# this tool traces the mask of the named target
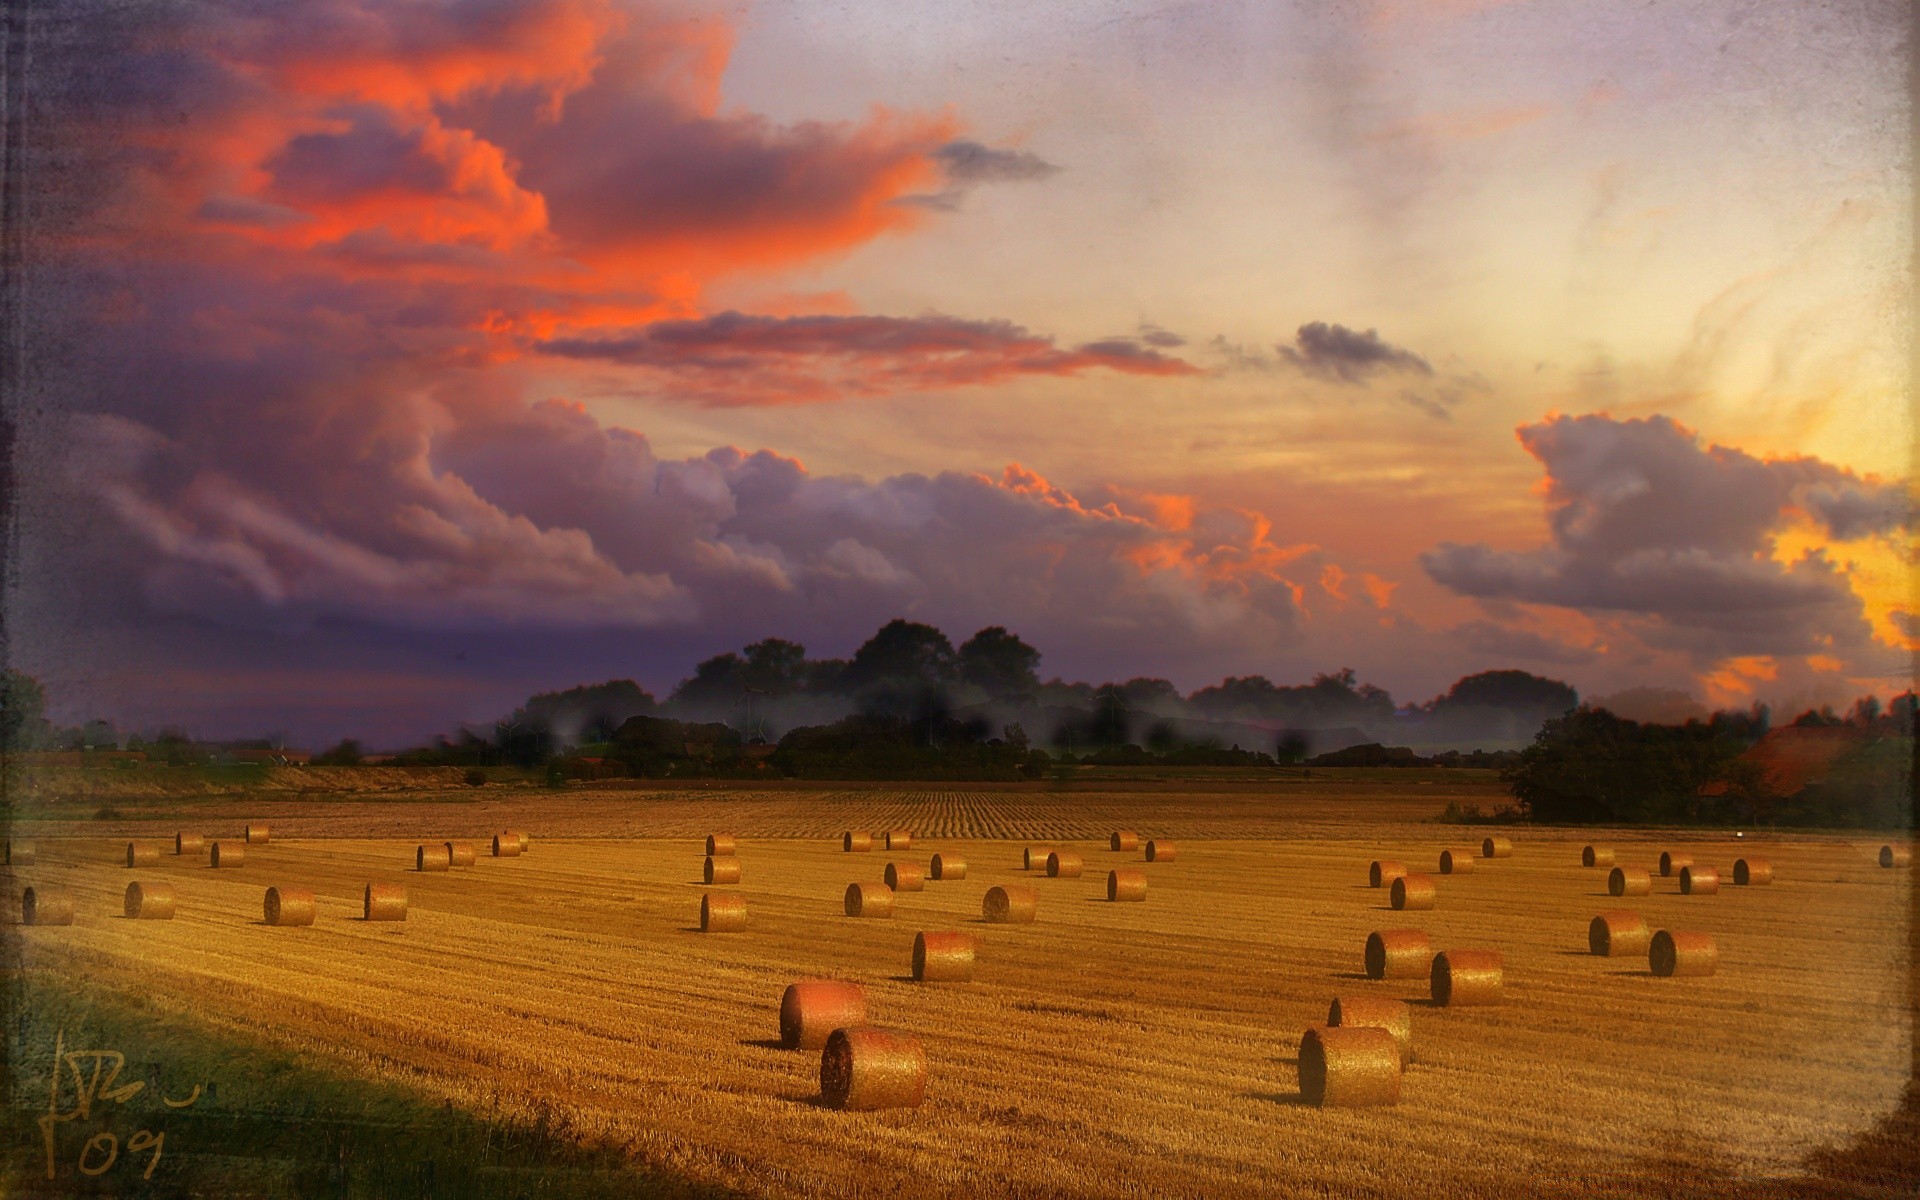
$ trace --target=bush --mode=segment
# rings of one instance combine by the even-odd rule
[[[474,767],[466,770],[463,775],[463,780],[469,787],[480,787],[485,785],[488,781],[486,772],[478,767]]]

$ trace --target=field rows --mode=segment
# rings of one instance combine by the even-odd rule
[[[356,1072],[404,1078],[472,1109],[526,1115],[549,1105],[579,1137],[607,1139],[656,1164],[758,1194],[860,1197],[938,1195],[1235,1195],[1291,1189],[1340,1195],[1639,1192],[1678,1170],[1707,1180],[1788,1173],[1808,1150],[1850,1138],[1897,1102],[1911,1046],[1906,918],[1911,874],[1877,869],[1865,844],[1814,840],[1768,843],[1778,883],[1689,898],[1668,881],[1634,903],[1654,926],[1707,930],[1721,941],[1721,972],[1703,980],[1654,980],[1641,960],[1599,960],[1584,954],[1586,919],[1611,902],[1570,835],[1524,835],[1514,857],[1441,882],[1441,907],[1422,915],[1383,911],[1384,893],[1363,886],[1369,857],[1400,857],[1422,870],[1461,830],[1410,827],[1386,837],[1182,842],[1177,862],[1152,864],[1146,905],[1104,903],[1105,867],[1140,859],[1080,843],[1089,870],[1081,880],[1038,880],[1017,869],[1018,841],[936,839],[925,825],[908,859],[959,853],[970,877],[901,896],[895,920],[858,922],[839,912],[845,883],[878,878],[888,854],[846,855],[824,839],[742,841],[750,932],[719,937],[696,933],[701,847],[693,840],[537,839],[531,855],[443,875],[405,873],[411,842],[338,838],[252,847],[246,867],[219,873],[167,856],[159,869],[114,866],[118,843],[43,840],[41,861],[14,880],[71,886],[82,904],[74,927],[21,930],[26,969],[85,976]],[[1508,998],[1498,1009],[1416,1009],[1417,1061],[1396,1109],[1340,1111],[1299,1106],[1294,1061],[1300,1033],[1337,993],[1423,997],[1423,984],[1358,978],[1366,933],[1397,925],[1428,929],[1438,948],[1488,947],[1506,953]],[[822,974],[866,984],[874,1021],[922,1037],[933,1069],[928,1103],[919,1111],[845,1115],[816,1107],[817,1057],[774,1049],[776,1000],[788,981]],[[915,931],[966,928],[982,938],[975,983],[926,987],[905,979]],[[996,818],[997,805],[954,792],[877,804],[868,792],[863,829],[945,807],[955,829]],[[1031,882],[1042,894],[1040,921],[1027,927],[979,924],[981,893],[1000,882]],[[315,887],[322,912],[309,930],[259,925],[260,892],[270,883]],[[120,889],[133,877],[175,881],[182,912],[167,923],[119,920]],[[359,887],[369,880],[406,881],[412,904],[405,924],[357,922]],[[1667,845],[1723,867],[1755,845],[1621,837],[1624,862],[1650,862]],[[825,795],[766,827],[812,827]]]

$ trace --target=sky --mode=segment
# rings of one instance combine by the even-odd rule
[[[314,0],[310,3],[75,0],[41,7],[31,38],[25,357],[7,604],[9,661],[45,683],[57,719],[395,746],[503,714],[531,692],[627,676],[663,695],[702,658],[774,635],[841,657],[895,615],[965,635],[1003,624],[1043,651],[1042,675],[1095,682],[1155,674],[1187,690],[1252,672],[1290,683],[1343,667],[1413,703],[1480,669],[1518,668],[1566,680],[1590,698],[1641,686],[1684,690],[1706,706],[1838,704],[1911,686],[1920,638],[1913,530],[1912,172],[1905,4],[1587,2],[647,4],[605,0]]]

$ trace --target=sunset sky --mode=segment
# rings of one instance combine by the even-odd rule
[[[28,403],[23,407],[10,656],[46,684],[58,719],[394,745],[504,713],[531,691],[630,676],[662,695],[700,659],[772,635],[842,656],[894,615],[935,623],[955,638],[1005,624],[1043,651],[1042,675],[1094,681],[1160,674],[1186,690],[1254,671],[1285,683],[1348,666],[1404,702],[1428,700],[1465,672],[1511,666],[1567,680],[1589,698],[1640,685],[1683,689],[1707,705],[1839,703],[1909,687],[1920,636],[1911,517],[1912,173],[1903,3],[1543,2],[631,4],[608,0],[114,4],[70,3],[35,28]]]

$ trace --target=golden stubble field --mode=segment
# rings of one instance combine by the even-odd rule
[[[275,839],[230,871],[166,853],[158,867],[125,868],[125,838],[78,838],[70,826],[15,830],[39,838],[40,860],[12,883],[69,886],[81,903],[71,928],[18,928],[25,970],[88,978],[346,1072],[400,1079],[478,1112],[553,1113],[579,1138],[608,1140],[643,1160],[755,1194],[842,1197],[949,1195],[1099,1196],[1640,1194],[1680,1177],[1696,1188],[1788,1177],[1809,1150],[1844,1143],[1897,1105],[1910,1060],[1909,872],[1879,869],[1868,839],[1514,830],[1515,855],[1442,880],[1435,911],[1395,914],[1365,877],[1374,856],[1431,872],[1443,845],[1476,845],[1485,830],[1420,823],[1437,798],[1375,790],[1336,800],[1304,796],[863,791],[514,798],[512,818],[468,804],[332,805],[323,814],[271,813]],[[858,1115],[818,1107],[818,1055],[778,1050],[776,1006],[784,986],[801,977],[847,978],[866,985],[872,1021],[922,1038],[932,1070],[923,1108]],[[1321,1110],[1299,1104],[1295,1058],[1301,1033],[1341,994],[1413,999],[1418,1057],[1391,1109]],[[1493,948],[1506,956],[1506,1002],[1497,1008],[1430,1008],[1424,982],[1365,980],[1361,949],[1371,929],[1425,928],[1436,948]],[[1637,907],[1653,927],[1708,931],[1720,941],[1720,971],[1707,979],[1653,979],[1643,959],[1599,959],[1585,953],[1588,918],[1611,907]],[[879,879],[890,854],[842,854],[838,830],[893,827],[920,834],[906,860],[960,854],[969,876],[900,895],[893,920],[849,920],[840,907],[847,882]],[[1741,853],[1771,859],[1776,883],[1691,897],[1663,878],[1644,899],[1607,898],[1604,872],[1577,865],[1586,841],[1615,845],[1622,864],[1652,866],[1662,848],[1688,852],[1727,875]],[[739,935],[697,933],[703,832],[738,834],[751,927]],[[439,875],[409,872],[414,844],[511,825],[534,835],[532,853]],[[921,986],[907,976],[916,931],[966,929],[981,939],[975,982]],[[282,930],[259,923],[266,886],[312,886],[320,897],[315,926]],[[1039,888],[1040,916],[1030,927],[980,923],[985,889],[1014,881]],[[122,920],[121,891],[134,878],[174,882],[181,910],[171,923]],[[1085,855],[1084,877],[1057,881],[1018,869],[1027,842],[1066,843]],[[356,920],[365,882],[405,882],[411,909],[403,925]],[[1179,840],[1177,861],[1151,864],[1104,847],[1116,824]],[[194,807],[125,828],[155,841],[175,828],[237,833],[228,815]],[[1151,877],[1146,904],[1107,904],[1105,870],[1141,864]]]

